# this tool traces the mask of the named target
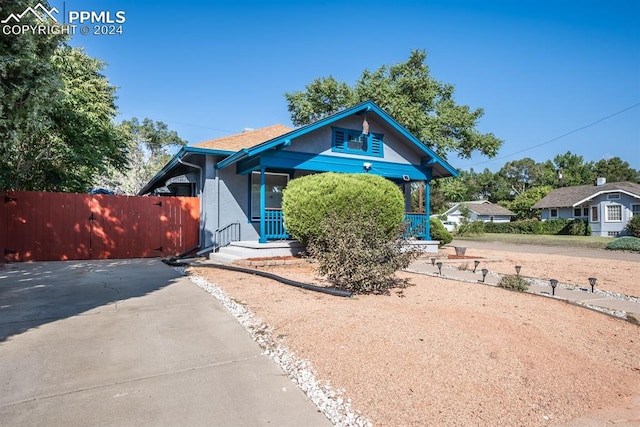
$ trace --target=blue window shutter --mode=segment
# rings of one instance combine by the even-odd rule
[[[335,130],[334,133],[334,148],[337,150],[343,151],[345,148],[345,132],[340,130]]]
[[[370,154],[376,156],[382,156],[382,135],[372,134],[370,136]]]

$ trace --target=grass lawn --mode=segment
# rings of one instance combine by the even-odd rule
[[[577,236],[555,235],[540,235],[518,234],[487,233],[477,236],[454,236],[454,240],[463,240],[523,244],[554,246],[571,247],[583,247],[604,249],[605,247],[613,238],[605,237]]]

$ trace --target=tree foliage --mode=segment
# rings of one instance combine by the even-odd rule
[[[96,185],[102,187],[110,189],[118,193],[135,194],[170,160],[173,150],[185,146],[187,142],[179,137],[176,131],[171,131],[165,123],[146,118],[141,121],[135,117],[130,120],[125,120],[119,124],[119,130],[127,136],[128,146],[127,168],[124,172],[113,167],[100,177]]]
[[[126,136],[112,122],[116,114],[115,89],[101,73],[105,64],[86,55],[82,49],[70,47],[64,44],[64,36],[25,33],[20,35],[3,36],[0,41],[0,189],[64,191],[86,191],[96,177],[110,168],[122,170],[126,166],[127,145]],[[17,0],[2,8],[7,14],[22,12],[30,3]],[[21,24],[39,24],[34,15],[28,14],[22,18]],[[47,2],[40,2],[47,8]]]
[[[361,76],[354,86],[350,86],[331,77],[321,77],[306,86],[306,91],[296,91],[285,94],[292,121],[296,125],[305,125],[363,101],[372,100],[397,120],[415,136],[445,159],[448,153],[453,152],[463,158],[469,158],[474,151],[478,151],[484,155],[491,157],[495,156],[503,142],[490,133],[482,134],[477,129],[478,120],[485,114],[481,108],[473,109],[468,106],[455,104],[454,95],[454,86],[438,81],[432,77],[426,61],[427,55],[424,50],[413,50],[406,62],[388,66],[384,65],[374,71],[364,70]]]

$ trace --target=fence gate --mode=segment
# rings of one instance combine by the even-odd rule
[[[199,222],[199,200],[193,197],[153,197],[94,195],[69,193],[15,192],[3,192],[0,201],[0,251],[5,261],[30,261],[108,259],[168,256],[182,253],[198,244]]]

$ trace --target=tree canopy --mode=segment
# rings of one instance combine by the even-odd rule
[[[444,158],[452,152],[463,158],[469,158],[475,150],[489,157],[495,157],[503,142],[491,133],[482,134],[477,130],[478,120],[485,114],[482,108],[473,109],[468,106],[455,104],[454,95],[454,86],[439,81],[432,77],[426,61],[427,55],[424,50],[413,50],[406,62],[388,66],[384,65],[374,71],[365,70],[354,86],[338,81],[332,76],[318,78],[306,86],[306,90],[285,93],[293,124],[298,126],[308,124],[356,104],[368,100],[375,102],[424,143]]]
[[[127,162],[127,137],[116,126],[113,120],[117,112],[115,104],[115,89],[101,73],[105,65],[100,61],[90,57],[81,49],[68,47],[62,35],[25,34],[4,36],[0,40],[0,171],[0,189],[64,191],[86,191],[96,176],[110,168],[123,170]],[[6,13],[20,12],[29,5],[22,0],[8,4]],[[20,23],[27,24],[37,20],[32,14],[26,14]]]

